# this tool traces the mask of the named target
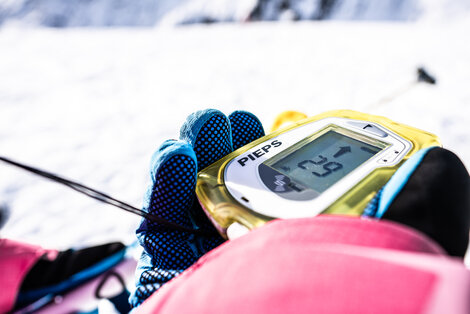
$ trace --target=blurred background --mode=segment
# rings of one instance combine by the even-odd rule
[[[148,181],[148,167],[151,155],[163,140],[178,137],[179,128],[189,113],[212,106],[228,114],[239,108],[256,113],[268,130],[276,115],[285,110],[296,110],[312,115],[334,109],[352,109],[385,116],[439,135],[444,145],[459,155],[466,165],[470,167],[470,42],[470,2],[464,0],[108,0],[0,0],[0,154],[77,180],[139,207]],[[1,231],[2,236],[23,240],[53,248],[80,247],[113,240],[132,241],[139,218],[84,197],[60,186],[0,163],[0,204],[10,208],[10,219]],[[436,85],[417,82],[417,67],[423,67],[438,80]]]
[[[453,19],[466,16],[470,5],[466,0],[385,0],[381,1],[373,0],[242,0],[238,1],[218,0],[139,0],[132,1],[120,0],[7,0],[1,0],[0,5],[0,21],[4,24],[9,23],[60,28],[71,27],[152,27],[163,24],[176,25],[229,22],[234,23],[260,21],[342,20],[367,21],[416,21],[424,19]]]

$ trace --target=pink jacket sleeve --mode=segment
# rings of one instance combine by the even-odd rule
[[[0,291],[0,313],[5,313],[9,311],[13,308],[20,287],[23,280],[27,273],[38,259],[45,254],[52,259],[57,255],[57,251],[50,250],[46,250],[38,246],[7,239],[0,239]]]
[[[205,255],[195,264],[159,290],[137,309],[137,313],[341,313],[470,313],[468,297],[470,293],[470,275],[461,260],[449,257],[436,243],[422,234],[405,226],[390,222],[366,220],[358,218],[320,216],[315,218],[274,221],[240,238],[226,243]]]

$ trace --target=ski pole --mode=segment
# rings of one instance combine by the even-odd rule
[[[398,89],[386,96],[381,98],[378,100],[364,107],[367,111],[371,109],[377,108],[385,104],[389,103],[398,98],[402,96],[417,86],[421,82],[433,85],[437,84],[436,83],[436,79],[428,73],[424,67],[420,67],[416,70],[417,75],[416,79],[410,82],[402,87]]]

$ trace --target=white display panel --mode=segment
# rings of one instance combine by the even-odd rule
[[[376,168],[396,165],[411,148],[411,143],[378,124],[342,118],[328,118],[298,127],[258,145],[234,159],[225,167],[224,180],[228,190],[239,203],[259,213],[270,217],[291,218],[314,216],[318,214],[353,187]]]

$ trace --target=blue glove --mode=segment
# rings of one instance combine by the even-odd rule
[[[140,305],[143,301],[164,284],[182,272],[194,263],[203,255],[223,242],[223,238],[217,233],[203,211],[195,197],[196,173],[234,150],[251,142],[264,135],[264,130],[259,120],[249,112],[237,111],[231,114],[228,118],[218,110],[208,109],[191,114],[182,127],[180,133],[180,140],[166,140],[152,156],[150,173],[151,177],[151,183],[145,196],[143,209],[147,212],[187,228],[203,230],[212,235],[205,236],[195,235],[188,232],[170,229],[144,218],[137,230],[137,236],[144,249],[136,271],[136,289],[130,297],[130,302],[133,307]]]

